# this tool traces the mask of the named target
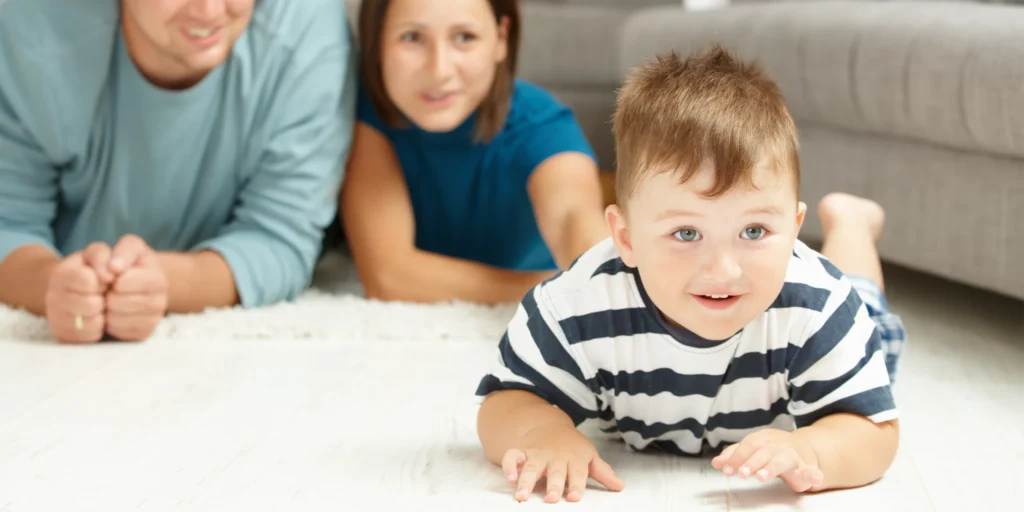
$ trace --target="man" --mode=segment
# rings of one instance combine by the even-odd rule
[[[351,137],[356,82],[350,31],[343,4],[336,0],[9,0],[0,2],[0,209],[0,302],[44,316],[59,342],[88,344],[106,337],[138,341],[150,336],[166,312],[195,312],[211,307],[255,307],[293,298],[309,284],[325,230],[335,215],[337,194]]]

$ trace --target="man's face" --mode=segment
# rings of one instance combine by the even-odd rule
[[[770,307],[784,284],[789,262],[806,207],[797,201],[792,173],[778,172],[763,163],[753,173],[755,187],[739,185],[717,198],[706,198],[700,193],[712,187],[714,175],[709,164],[686,183],[679,183],[678,173],[666,172],[645,178],[628,201],[626,213],[614,206],[609,208],[608,219],[619,253],[627,265],[637,268],[648,295],[668,322],[687,329],[706,339],[721,340],[732,336]]]
[[[129,52],[142,72],[157,85],[170,88],[189,87],[212,70],[226,61],[235,42],[247,28],[252,16],[255,0],[122,0],[123,23]]]

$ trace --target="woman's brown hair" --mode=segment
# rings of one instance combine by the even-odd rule
[[[489,141],[503,128],[510,108],[516,70],[518,49],[520,40],[520,12],[518,0],[487,0],[498,24],[504,18],[508,20],[507,55],[503,62],[499,64],[489,93],[478,108],[479,115],[475,128],[475,140],[480,141]],[[403,117],[394,103],[388,96],[384,87],[381,66],[381,34],[390,0],[363,0],[359,13],[358,28],[360,48],[360,71],[372,102],[383,122],[394,127],[402,125]]]

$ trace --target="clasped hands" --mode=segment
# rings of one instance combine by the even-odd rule
[[[106,335],[125,341],[140,341],[150,337],[167,311],[169,281],[156,253],[138,236],[126,235],[117,242],[113,248],[102,242],[95,242],[81,251],[67,256],[53,269],[48,282],[45,300],[45,316],[52,334],[59,342],[81,344],[98,342]]]

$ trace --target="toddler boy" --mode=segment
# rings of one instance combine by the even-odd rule
[[[498,363],[480,383],[479,435],[487,458],[502,467],[519,500],[526,500],[541,477],[546,477],[546,501],[580,500],[589,476],[614,492],[624,485],[576,426],[588,419],[598,420],[603,430],[618,433],[631,448],[694,455],[720,452],[711,465],[727,474],[766,481],[778,477],[796,492],[860,486],[879,479],[893,461],[898,443],[897,411],[890,387],[904,333],[899,319],[887,310],[877,246],[885,215],[875,202],[844,194],[830,194],[817,205],[826,236],[820,254],[796,239],[807,209],[799,199],[800,176],[796,128],[778,88],[755,64],[742,63],[717,47],[684,60],[673,54],[635,70],[619,93],[614,129],[618,159],[616,190],[618,204],[606,210],[611,237],[582,255],[567,271],[535,287],[523,300],[500,343]]]

